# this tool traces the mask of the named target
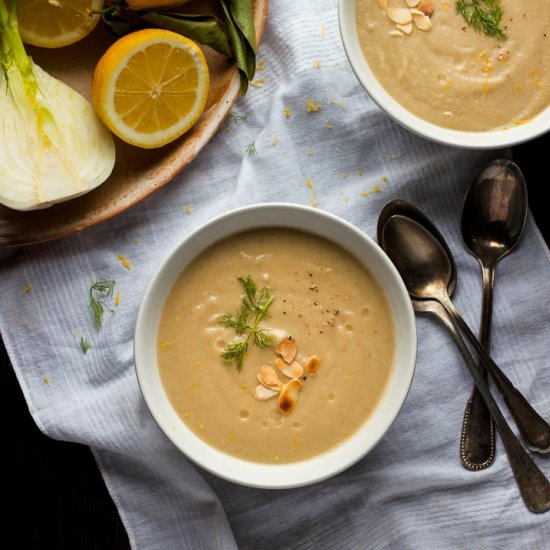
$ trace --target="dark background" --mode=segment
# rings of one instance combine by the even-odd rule
[[[4,347],[0,341],[0,386],[2,393],[0,404],[0,481],[2,520],[0,524],[2,528],[1,541],[16,540],[15,547],[27,550],[40,549],[72,550],[103,549],[116,550],[130,548],[127,535],[105,486],[90,450],[85,446],[48,439],[38,430],[31,417]],[[550,179],[546,170],[547,158],[550,154],[550,133],[540,138],[514,148],[514,159],[523,172],[528,186],[531,211],[548,245],[550,241],[550,220],[546,213],[545,197],[549,195],[547,187]]]

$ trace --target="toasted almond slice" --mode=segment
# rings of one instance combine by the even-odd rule
[[[409,10],[412,15],[414,20],[414,15],[426,15],[421,10],[414,8],[412,8]]]
[[[276,396],[280,393],[275,390],[268,388],[261,384],[260,384],[255,387],[253,394],[257,400],[266,400]]]
[[[422,14],[424,15],[414,15],[414,22],[416,26],[419,30],[426,31],[427,31],[431,30],[432,26],[431,20],[429,16]]]
[[[406,4],[411,8],[413,8],[417,6],[420,0],[406,0]]]
[[[281,381],[280,381],[276,371],[272,367],[268,366],[262,366],[257,376],[259,381],[266,387],[278,391],[281,389],[282,385]]]
[[[434,10],[434,4],[429,0],[423,0],[418,4],[417,8],[429,17],[433,14]]]
[[[319,369],[320,362],[319,358],[315,355],[312,355],[308,360],[305,367],[305,370],[307,374],[317,374],[317,373]]]
[[[408,9],[404,8],[388,7],[387,14],[390,19],[397,24],[402,25],[406,25],[412,21],[412,15]]]
[[[284,385],[279,395],[278,402],[278,407],[279,411],[283,414],[290,414],[294,409],[297,403],[302,384],[296,377]]]
[[[379,6],[384,10],[388,9],[387,8],[387,0],[378,0]]]
[[[401,31],[406,34],[410,34],[412,32],[412,28],[413,28],[412,22],[410,22],[405,25],[397,24],[396,27]]]
[[[404,36],[404,33],[399,30],[393,30],[389,32],[390,37],[391,36],[394,36],[399,37]]]
[[[298,361],[294,361],[290,364],[285,363],[284,361],[279,358],[275,359],[275,365],[283,374],[289,378],[299,378],[304,374],[304,369],[302,365]]]
[[[284,361],[289,364],[293,361],[296,355],[297,349],[297,344],[295,340],[292,336],[288,336],[285,340],[283,340],[275,350],[277,354],[281,355]]]

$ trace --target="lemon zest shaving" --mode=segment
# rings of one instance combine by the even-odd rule
[[[131,270],[132,266],[130,262],[124,255],[120,254],[119,253],[118,258],[122,266],[128,270]]]
[[[310,98],[309,97],[306,101],[306,106],[307,112],[315,112],[321,109],[321,105],[320,103],[316,103]]]

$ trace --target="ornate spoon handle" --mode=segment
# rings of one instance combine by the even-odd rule
[[[515,479],[522,497],[529,510],[536,513],[547,512],[550,508],[550,483],[522,446],[508,425],[491,393],[485,380],[479,370],[459,331],[455,320],[439,302],[427,300],[423,301],[412,300],[416,311],[428,311],[436,315],[443,323],[449,331],[463,356],[481,396],[485,402],[503,442]]]
[[[460,451],[463,464],[467,469],[476,471],[487,468],[492,464],[495,454],[495,436],[494,423],[486,405],[475,385],[465,409],[460,442]],[[490,347],[493,295],[493,289],[495,270],[493,265],[482,266],[483,292],[480,335],[479,340],[484,349],[489,353]],[[487,381],[487,371],[480,360],[478,368]]]
[[[533,408],[525,398],[500,369],[484,349],[479,341],[456,309],[450,299],[444,298],[440,302],[471,343],[502,394],[503,398],[521,433],[527,442],[530,450],[544,454],[550,452],[550,426]]]

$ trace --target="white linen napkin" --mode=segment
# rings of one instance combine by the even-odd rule
[[[258,74],[247,95],[238,101],[234,111],[247,117],[246,123],[227,122],[197,158],[168,184],[130,210],[95,227],[51,243],[21,248],[1,263],[0,330],[35,422],[47,436],[90,445],[135,549],[402,548],[546,548],[550,537],[550,516],[531,514],[523,504],[500,441],[494,466],[476,474],[462,468],[457,450],[463,412],[472,384],[462,360],[444,329],[431,318],[418,318],[419,351],[416,374],[406,404],[387,435],[366,458],[333,479],[304,488],[274,491],[245,488],[216,478],[190,463],[159,431],[141,397],[134,373],[132,339],[139,302],[158,264],[183,237],[214,216],[235,207],[263,201],[286,201],[315,206],[343,217],[375,238],[377,216],[386,202],[398,196],[417,205],[439,226],[456,256],[459,278],[455,302],[473,328],[479,321],[481,284],[479,266],[460,241],[459,210],[467,186],[485,162],[506,153],[461,150],[439,146],[414,136],[388,118],[361,89],[347,61],[339,38],[336,0],[273,0],[260,50]],[[548,252],[531,217],[520,247],[498,266],[494,311],[492,348],[497,362],[543,416],[550,419],[550,269]],[[90,283],[103,277],[115,280],[121,301],[100,332],[95,331],[87,299]],[[81,337],[93,343],[86,355],[78,346]],[[307,99],[321,106],[316,112],[307,110]],[[549,463],[536,459],[548,476]],[[124,255],[132,267],[123,266],[118,255]],[[245,151],[254,142],[255,156]]]

